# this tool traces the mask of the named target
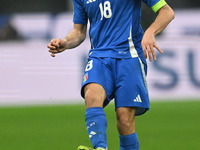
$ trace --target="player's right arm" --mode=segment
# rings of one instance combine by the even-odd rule
[[[66,38],[62,39],[52,39],[50,43],[49,43],[47,47],[49,48],[49,52],[50,52],[52,57],[55,57],[55,54],[65,51],[67,49],[71,49],[76,47],[80,45],[85,39],[86,38],[87,24],[74,24],[74,26],[72,30],[67,36]]]

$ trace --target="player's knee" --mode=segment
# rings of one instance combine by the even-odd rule
[[[86,85],[84,89],[84,94],[86,106],[86,108],[95,107],[103,107],[103,103],[106,98],[106,96],[105,91],[101,85],[95,83],[91,83],[87,85]]]
[[[131,134],[135,132],[135,123],[134,122],[130,122],[130,121],[125,119],[121,119],[117,121],[117,126],[118,130],[121,135],[127,135]]]
[[[134,125],[134,120],[130,119],[127,117],[122,117],[124,118],[120,118],[117,120],[117,124],[118,128],[123,129],[121,130],[125,129],[129,129],[134,128],[135,124]]]
[[[98,99],[97,95],[91,90],[89,88],[86,92],[85,90],[85,98],[86,102],[91,102],[89,101],[93,102],[97,100]]]
[[[135,132],[135,119],[134,115],[130,114],[125,111],[126,112],[122,111],[118,111],[117,116],[117,126],[118,130],[121,135],[127,135],[132,133]]]
[[[103,100],[101,100],[101,96],[97,95],[94,91],[93,93],[93,90],[87,90],[85,93],[85,100],[86,108],[95,107],[102,107],[103,105]]]

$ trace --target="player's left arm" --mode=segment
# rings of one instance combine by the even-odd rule
[[[155,20],[145,32],[141,43],[142,45],[143,50],[145,58],[147,58],[148,55],[150,61],[152,61],[152,56],[155,61],[156,59],[156,57],[154,49],[155,47],[160,53],[164,53],[163,52],[156,44],[155,35],[159,33],[167,27],[167,26],[174,18],[175,17],[174,12],[171,7],[167,4],[166,4],[163,6],[158,10],[157,9],[158,14]]]

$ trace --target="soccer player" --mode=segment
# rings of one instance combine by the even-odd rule
[[[55,54],[62,52],[67,49],[75,48],[83,42],[86,37],[87,24],[89,19],[90,24],[90,28],[89,32],[91,44],[91,48],[89,52],[88,64],[85,69],[81,91],[81,95],[85,100],[86,109],[85,118],[88,134],[93,147],[93,149],[82,145],[78,147],[78,150],[104,150],[108,148],[106,136],[107,120],[103,109],[114,97],[115,101],[115,107],[117,119],[117,126],[119,134],[120,144],[120,150],[139,150],[139,143],[135,128],[135,116],[144,114],[149,108],[149,100],[146,81],[145,77],[147,73],[147,67],[146,58],[148,57],[150,61],[156,60],[155,49],[162,53],[164,52],[156,45],[155,35],[161,32],[174,18],[174,13],[164,0],[73,0],[74,8],[74,14],[73,18],[74,26],[71,32],[63,39],[52,39],[48,46],[51,56],[55,57]],[[152,8],[153,11],[158,13],[156,19],[144,33],[140,25],[141,9],[141,5],[142,1]]]

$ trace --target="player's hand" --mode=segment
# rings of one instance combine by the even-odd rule
[[[67,48],[66,45],[66,41],[61,39],[52,39],[50,43],[49,43],[47,47],[49,48],[49,52],[50,52],[52,57],[55,57],[55,54],[62,52]]]
[[[150,33],[151,32],[146,31],[143,37],[142,42],[141,42],[145,58],[147,59],[148,56],[149,58],[149,60],[152,61],[152,57],[155,62],[156,60],[156,56],[154,48],[158,50],[160,53],[165,53],[157,46],[154,34]]]

